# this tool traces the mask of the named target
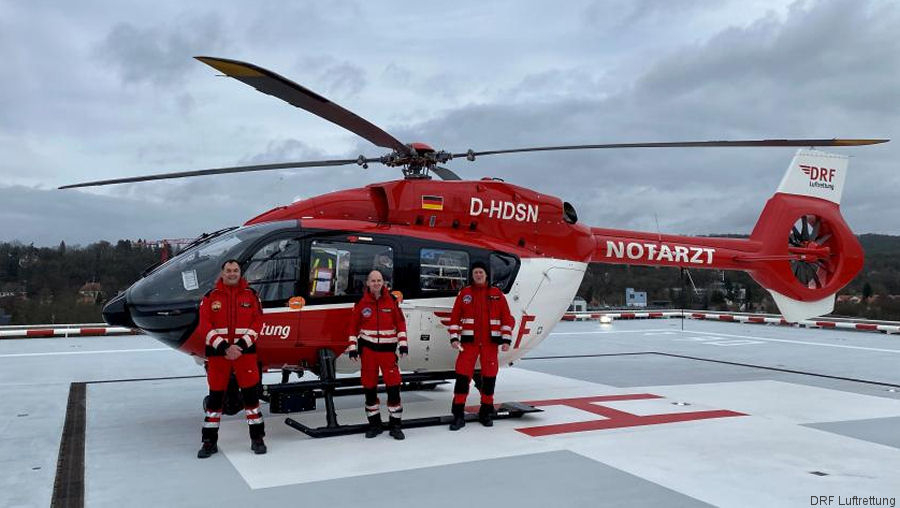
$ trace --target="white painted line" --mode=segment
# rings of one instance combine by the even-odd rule
[[[553,332],[548,335],[550,336],[573,335],[596,334],[612,334],[635,333],[660,332],[665,332],[668,330],[662,329],[652,329],[650,330],[620,330],[598,331],[570,332]]]
[[[729,337],[761,341],[791,343],[800,345],[815,346],[849,349],[892,353],[896,354],[900,354],[900,349],[887,349],[845,345],[831,344],[808,342],[784,339],[764,338],[763,337],[707,332],[693,330],[685,333],[710,335],[722,337]],[[620,331],[600,331],[568,332],[552,333],[549,335],[588,335],[618,333],[635,333],[651,331],[654,330],[624,330]],[[699,340],[699,338],[672,339],[675,340]]]
[[[750,336],[697,331],[693,331],[690,333],[746,339],[761,341],[774,342],[790,343],[802,345],[828,347],[859,350],[893,353],[900,354],[900,349],[894,349],[874,348],[868,347],[833,344],[809,342],[784,339],[766,338],[755,336]]]
[[[709,345],[724,346],[740,346],[756,344],[762,344],[763,342],[756,340],[745,340],[737,339],[735,340],[721,340],[710,342],[705,342],[703,343]]]
[[[101,354],[127,353],[142,352],[174,351],[170,348],[149,348],[145,349],[108,350],[90,351],[76,351],[54,352],[32,353],[0,354],[0,358],[30,357],[49,356],[78,355]]]

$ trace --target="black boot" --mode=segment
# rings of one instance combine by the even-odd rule
[[[488,404],[482,403],[480,408],[478,417],[479,421],[483,426],[488,427],[493,427],[493,421],[494,408],[492,404]]]
[[[393,416],[389,418],[389,435],[397,440],[401,440],[405,439],[405,435],[401,429],[401,419]]]
[[[204,427],[201,431],[202,446],[197,455],[198,458],[203,459],[207,458],[216,453],[217,451],[218,427]]]
[[[251,440],[251,450],[256,454],[267,454],[267,448],[264,442],[263,438],[257,438]]]
[[[265,424],[261,420],[260,422],[249,425],[249,430],[251,441],[251,450],[256,454],[264,454],[268,451],[263,439],[265,435]]]
[[[453,420],[448,428],[452,431],[457,431],[464,427],[466,423],[465,420],[465,413],[464,404],[453,404],[451,411],[453,416]]]
[[[216,442],[208,440],[204,440],[201,449],[197,452],[197,457],[201,459],[205,459],[218,452]]]
[[[376,414],[368,417],[369,427],[365,434],[365,438],[373,438],[377,436],[383,432],[382,422],[380,413]]]

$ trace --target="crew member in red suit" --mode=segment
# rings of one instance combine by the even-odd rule
[[[456,379],[451,410],[453,417],[450,430],[455,431],[465,426],[465,403],[476,362],[480,357],[482,383],[481,388],[481,403],[478,420],[486,427],[493,426],[494,403],[493,398],[498,370],[498,348],[505,352],[509,350],[514,319],[511,314],[505,296],[499,288],[488,285],[486,265],[476,261],[471,267],[472,284],[462,289],[455,300],[450,319],[449,330],[452,347],[459,351],[455,367]]]
[[[265,454],[267,450],[264,440],[264,425],[258,399],[257,386],[260,380],[256,351],[256,343],[262,323],[262,309],[256,293],[241,275],[241,268],[236,260],[228,260],[222,266],[221,274],[214,288],[206,294],[201,303],[198,329],[205,337],[209,394],[206,404],[206,414],[202,430],[202,446],[198,453],[198,458],[207,458],[217,452],[218,433],[226,392],[232,371],[236,377],[244,406],[251,440],[251,450],[257,454]]]
[[[397,352],[402,358],[408,354],[405,319],[396,299],[388,290],[384,283],[383,274],[378,270],[372,270],[369,274],[366,283],[366,290],[361,300],[354,306],[349,329],[349,339],[348,356],[356,362],[361,358],[361,382],[365,396],[365,408],[369,426],[365,438],[373,438],[383,431],[377,391],[378,374],[380,368],[386,388],[389,417],[389,434],[398,441],[405,438],[401,428],[402,408],[400,394],[401,375],[399,370]]]

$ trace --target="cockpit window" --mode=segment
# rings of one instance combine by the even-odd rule
[[[296,221],[280,221],[238,228],[212,239],[208,242],[180,254],[169,261],[132,286],[128,298],[129,303],[139,305],[191,301],[199,301],[202,296],[212,288],[220,273],[222,263],[227,259],[240,257],[248,247],[261,237],[277,230],[296,227]]]
[[[252,288],[256,290],[263,304],[284,302],[294,295],[295,287],[298,277],[300,249],[300,241],[295,238],[280,238],[265,244],[255,253],[245,267],[244,276]]]

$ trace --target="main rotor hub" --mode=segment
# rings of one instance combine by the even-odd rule
[[[452,159],[452,154],[443,150],[437,151],[427,144],[419,142],[406,144],[407,150],[405,153],[400,151],[395,151],[380,158],[379,162],[389,167],[400,167],[404,175],[405,179],[430,179],[429,171],[433,169],[437,164],[446,162]]]

